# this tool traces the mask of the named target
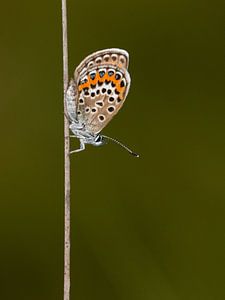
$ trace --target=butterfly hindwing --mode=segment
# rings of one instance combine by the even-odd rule
[[[127,52],[123,50],[112,48],[114,49],[108,49],[96,52],[82,61],[75,71],[75,83],[77,91],[75,101],[75,109],[77,118],[79,122],[85,125],[86,130],[95,134],[101,131],[121,108],[129,91],[130,83],[130,77],[127,70],[129,61],[129,56]]]

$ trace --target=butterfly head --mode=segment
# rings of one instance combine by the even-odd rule
[[[86,143],[89,143],[95,146],[100,146],[105,144],[109,141],[111,141],[119,145],[126,150],[131,154],[136,157],[140,157],[138,156],[140,155],[134,152],[126,146],[117,140],[113,138],[103,135],[97,134],[93,140]]]
[[[106,141],[104,137],[102,135],[98,134],[94,134],[86,130],[84,125],[74,122],[73,121],[70,125],[70,128],[74,135],[75,136],[81,140],[86,144],[91,144],[95,146],[100,146],[106,143]]]

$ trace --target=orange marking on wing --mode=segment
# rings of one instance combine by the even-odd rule
[[[99,80],[98,78],[99,82],[104,82],[105,80],[109,80],[109,77],[107,73],[106,72],[102,78],[101,78],[99,74],[100,73],[97,73],[99,78]]]
[[[111,79],[107,73],[104,75],[104,80],[111,81]]]
[[[100,78],[99,73],[96,73],[96,85],[97,83],[98,82]]]
[[[121,81],[120,81],[116,83],[116,87],[117,91],[119,91],[121,94],[125,89],[125,87],[121,87],[120,84]]]
[[[79,91],[81,91],[85,88],[89,88],[90,86],[90,78],[88,75],[88,81],[86,83],[79,85]]]
[[[116,80],[114,78],[110,78],[111,82],[116,85]]]
[[[91,84],[96,85],[99,79],[99,75],[97,72],[96,75],[94,79],[95,80],[90,79]]]
[[[116,85],[117,84],[117,80],[115,78],[115,73],[114,75],[110,77],[110,80]]]
[[[119,95],[122,101],[124,98],[124,91],[122,91]]]

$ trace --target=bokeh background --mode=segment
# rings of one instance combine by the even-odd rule
[[[125,1],[82,1],[68,0],[69,36],[69,60],[71,77],[76,65],[87,55],[97,50],[108,47],[120,47],[129,51],[132,85],[126,104],[114,120],[105,128],[104,133],[122,141],[141,154],[141,159],[134,158],[114,144],[97,148],[89,146],[87,150],[71,157],[72,207],[72,260],[71,299],[87,300],[221,300],[225,299],[224,278],[225,274],[225,153],[224,50],[224,7],[217,2],[188,0],[178,1],[153,0]],[[63,286],[63,131],[61,17],[61,1],[2,1],[0,24],[0,58],[1,62],[0,83],[1,88],[0,113],[1,158],[0,197],[0,299],[11,300],[51,300],[62,299]],[[73,140],[72,149],[78,146],[78,142]]]

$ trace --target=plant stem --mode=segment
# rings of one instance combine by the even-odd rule
[[[64,295],[63,300],[70,300],[70,149],[69,126],[69,122],[65,115],[66,111],[66,92],[68,85],[68,52],[67,29],[67,5],[66,0],[62,0],[62,23],[63,45],[63,71],[64,93],[64,177],[65,175],[64,182],[64,189],[65,195],[64,202],[65,200],[64,207]]]

